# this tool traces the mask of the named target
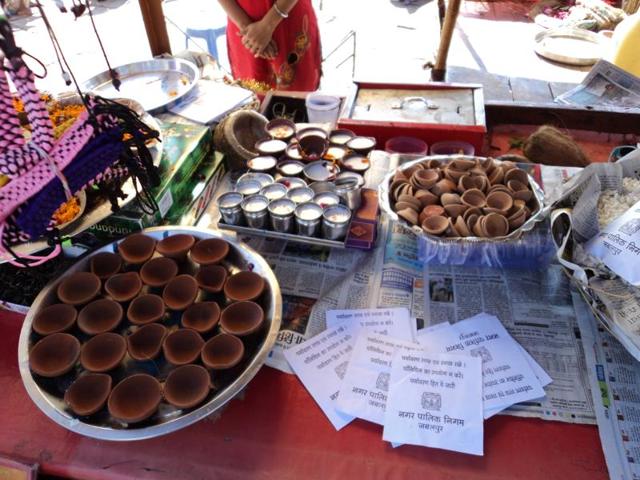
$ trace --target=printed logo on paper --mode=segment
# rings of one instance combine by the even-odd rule
[[[334,370],[336,374],[341,380],[344,378],[348,364],[348,360],[336,366]]]
[[[482,346],[470,350],[470,355],[473,357],[480,357],[483,363],[492,361],[492,357],[489,351],[486,347]]]
[[[624,223],[619,229],[621,232],[630,236],[633,235],[640,230],[640,218],[634,218]]]
[[[379,373],[379,374],[376,380],[376,388],[383,391],[388,392],[390,375],[389,373]]]
[[[442,399],[440,393],[428,392],[423,392],[421,399],[421,405],[423,409],[427,410],[436,411],[440,411],[442,404]]]

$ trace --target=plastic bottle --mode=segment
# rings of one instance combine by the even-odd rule
[[[612,40],[612,46],[608,60],[612,63],[636,76],[640,77],[640,11],[623,20],[616,28]]]

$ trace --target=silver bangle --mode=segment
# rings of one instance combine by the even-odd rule
[[[274,1],[273,6],[274,9],[278,16],[279,16],[284,19],[288,18],[288,13],[283,12],[277,5],[277,1]]]

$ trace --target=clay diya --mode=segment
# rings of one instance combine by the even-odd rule
[[[130,264],[141,264],[150,259],[154,252],[156,243],[156,239],[143,234],[132,234],[127,237],[121,242],[118,245],[118,250],[123,259]]]
[[[112,380],[109,375],[100,373],[89,373],[80,376],[74,382],[66,391],[64,397],[64,401],[75,414],[79,416],[86,416],[94,414],[102,408],[106,403],[112,388]]]
[[[225,240],[213,238],[198,241],[191,249],[191,259],[195,262],[201,265],[219,264],[227,255],[230,249],[229,245]]]
[[[58,286],[57,291],[58,298],[64,303],[72,305],[81,305],[87,303],[97,296],[100,291],[101,283],[97,275],[89,272],[76,272],[64,278]]]
[[[161,320],[165,313],[165,305],[163,300],[160,296],[153,294],[146,294],[135,298],[130,304],[127,311],[127,317],[132,324],[139,325],[147,324]]]
[[[178,274],[178,265],[172,258],[158,257],[149,260],[143,265],[140,271],[140,279],[147,285],[154,287],[161,287],[165,285]]]
[[[94,335],[111,331],[115,329],[120,323],[123,317],[123,310],[120,304],[110,299],[98,299],[86,305],[78,314],[78,326],[85,334]]]
[[[192,235],[186,234],[176,234],[167,237],[158,242],[156,246],[156,251],[166,257],[179,260],[185,257],[188,252],[193,246],[196,240]]]
[[[270,121],[265,127],[266,132],[273,138],[281,141],[288,142],[294,136],[295,132],[295,125],[292,121],[285,119],[281,118],[277,118]]]
[[[155,413],[162,399],[162,388],[159,382],[153,377],[147,374],[136,374],[122,380],[112,391],[107,402],[109,412],[115,418],[128,423],[135,423],[146,419]]]
[[[185,365],[172,370],[168,375],[164,385],[164,397],[167,402],[178,408],[185,409],[194,407],[204,401],[208,394],[211,387],[210,375],[204,367],[197,365]]]
[[[94,372],[106,372],[117,367],[124,357],[127,351],[127,347],[125,339],[120,335],[111,332],[98,335],[92,338],[83,345],[80,356],[80,362],[85,369]]]
[[[104,280],[119,272],[122,266],[122,259],[119,254],[108,252],[101,252],[91,257],[90,264],[91,272],[97,275],[100,279]]]
[[[183,274],[175,277],[165,286],[162,297],[167,307],[173,310],[183,310],[193,304],[198,294],[198,285],[195,279],[189,275]]]
[[[55,377],[65,374],[73,368],[80,354],[80,342],[72,335],[65,333],[55,333],[45,337],[36,343],[29,353],[29,362],[31,370],[35,373],[44,377]]]
[[[241,271],[229,277],[224,286],[224,292],[227,297],[234,301],[255,300],[263,293],[266,284],[263,278],[258,273],[247,271]]]
[[[228,333],[239,337],[249,335],[258,331],[264,325],[264,312],[261,306],[254,302],[248,301],[241,301],[230,305],[223,310],[220,317],[220,325],[223,330]]]
[[[41,335],[49,335],[55,333],[63,332],[69,330],[75,323],[77,316],[77,311],[73,306],[65,304],[54,304],[46,307],[39,311],[34,318],[32,325],[34,331]]]
[[[244,344],[238,337],[225,333],[221,333],[209,340],[202,349],[201,358],[206,367],[215,370],[224,370],[232,368],[239,364],[244,355]]]
[[[213,329],[218,323],[220,316],[220,308],[216,302],[200,302],[189,307],[183,314],[181,320],[182,327],[193,329],[200,333],[206,333]]]
[[[204,341],[197,331],[190,329],[179,329],[169,334],[165,339],[162,347],[165,357],[171,364],[178,365],[182,365],[194,362],[200,354]]]
[[[162,347],[163,341],[167,332],[166,326],[156,323],[152,323],[141,327],[127,337],[127,347],[129,354],[133,359],[141,361],[150,360],[157,357]]]
[[[299,139],[298,144],[298,148],[303,159],[307,161],[316,161],[323,157],[328,147],[328,140],[320,135],[310,134]]]
[[[433,235],[440,235],[444,233],[449,227],[449,220],[444,217],[439,215],[435,215],[426,218],[422,223],[422,227],[424,230],[426,232]]]
[[[199,287],[207,292],[214,293],[218,293],[222,291],[228,275],[226,268],[220,265],[212,265],[206,266],[200,268],[195,277]]]
[[[122,302],[128,301],[135,297],[140,291],[142,287],[142,282],[137,272],[128,272],[126,273],[116,274],[107,280],[105,284],[105,290],[115,301]]]

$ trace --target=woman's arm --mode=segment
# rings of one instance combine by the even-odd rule
[[[261,54],[268,45],[276,28],[284,18],[281,14],[286,15],[293,9],[298,0],[275,0],[274,5],[265,15],[263,18],[256,22],[251,23],[244,28],[240,28],[243,35],[243,44],[257,56]],[[226,2],[236,2],[233,0],[219,0],[221,3]]]
[[[235,0],[218,0],[220,5],[221,5],[227,15],[231,20],[241,31],[247,28],[247,27],[254,22],[238,4]]]

